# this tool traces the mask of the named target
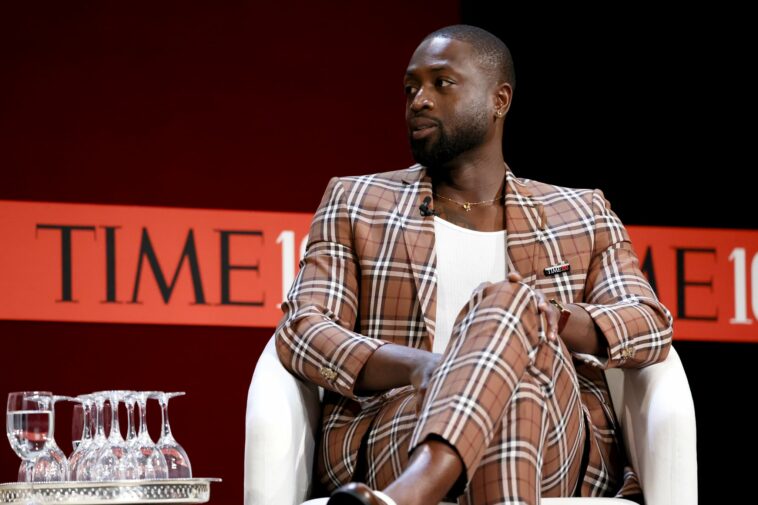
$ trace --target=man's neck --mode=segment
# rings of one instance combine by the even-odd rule
[[[482,201],[496,197],[500,191],[505,174],[505,165],[501,152],[491,156],[480,156],[475,159],[457,159],[446,166],[432,169],[430,171],[435,192],[451,198],[468,201]]]

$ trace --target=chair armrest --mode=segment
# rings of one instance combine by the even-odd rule
[[[697,472],[696,431],[694,405],[687,378],[678,355],[672,346],[666,361],[640,369],[611,369],[606,372],[616,413],[621,425],[628,456],[638,473],[647,505],[692,505],[697,503]]]
[[[299,505],[309,497],[313,456],[321,409],[318,388],[314,385],[304,383],[293,376],[280,364],[273,336],[265,347],[256,365],[248,393],[246,419],[244,504],[249,505]]]

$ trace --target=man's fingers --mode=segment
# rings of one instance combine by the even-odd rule
[[[546,315],[546,321],[547,325],[546,332],[547,338],[553,342],[557,341],[558,336],[557,331],[558,319],[554,312],[542,293],[538,290],[534,290],[535,294],[537,297],[537,305],[540,312]],[[507,277],[510,282],[523,282],[523,277],[516,271],[509,272]]]
[[[558,334],[559,316],[557,312],[557,309],[547,302],[545,303],[551,307],[548,310],[549,329],[552,336],[551,340],[556,343],[558,339]]]
[[[416,402],[416,414],[420,415],[423,404],[430,381],[443,356],[429,352],[422,355],[416,365],[416,369],[411,374],[411,384],[415,390]]]
[[[416,393],[416,412],[417,416],[420,416],[426,392],[426,387],[422,387],[424,388],[419,388]]]
[[[535,291],[535,294],[538,298],[537,305],[539,311],[545,315],[546,326],[545,330],[547,338],[552,342],[557,342],[558,338],[558,334],[557,327],[558,329],[559,316],[555,307],[546,300],[543,294],[539,291]]]

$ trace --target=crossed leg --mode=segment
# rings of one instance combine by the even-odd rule
[[[445,494],[459,496],[459,502],[466,504],[538,504],[541,496],[571,496],[580,477],[585,425],[576,375],[569,353],[561,342],[553,343],[546,339],[533,290],[522,284],[504,281],[478,289],[457,317],[450,343],[432,380],[419,417],[416,413],[416,395],[407,387],[384,407],[376,418],[366,442],[366,483],[374,489],[382,489],[403,504],[429,498],[428,489],[442,498]]]

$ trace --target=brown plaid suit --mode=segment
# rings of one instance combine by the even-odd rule
[[[315,470],[328,490],[354,479],[365,479],[371,486],[384,487],[401,472],[408,459],[408,451],[429,437],[442,437],[458,451],[465,465],[467,485],[462,503],[537,503],[540,496],[601,496],[637,492],[635,474],[624,467],[625,459],[602,368],[641,367],[664,360],[671,342],[671,315],[659,302],[643,276],[626,231],[599,191],[569,189],[516,178],[507,168],[505,205],[508,271],[518,271],[524,278],[522,283],[499,282],[480,285],[458,315],[445,356],[431,383],[419,418],[415,413],[415,396],[409,386],[368,397],[357,396],[353,390],[358,374],[372,353],[387,342],[431,350],[435,331],[436,270],[433,219],[420,216],[418,205],[433,192],[425,167],[416,165],[405,170],[331,180],[313,220],[306,255],[283,307],[284,315],[276,331],[278,353],[284,366],[292,373],[325,389],[322,437]],[[570,354],[562,343],[547,342],[532,289],[540,289],[547,297],[584,306],[608,342],[608,360]],[[571,271],[546,276],[545,267],[568,261]],[[355,475],[360,450],[365,456],[361,475]]]

